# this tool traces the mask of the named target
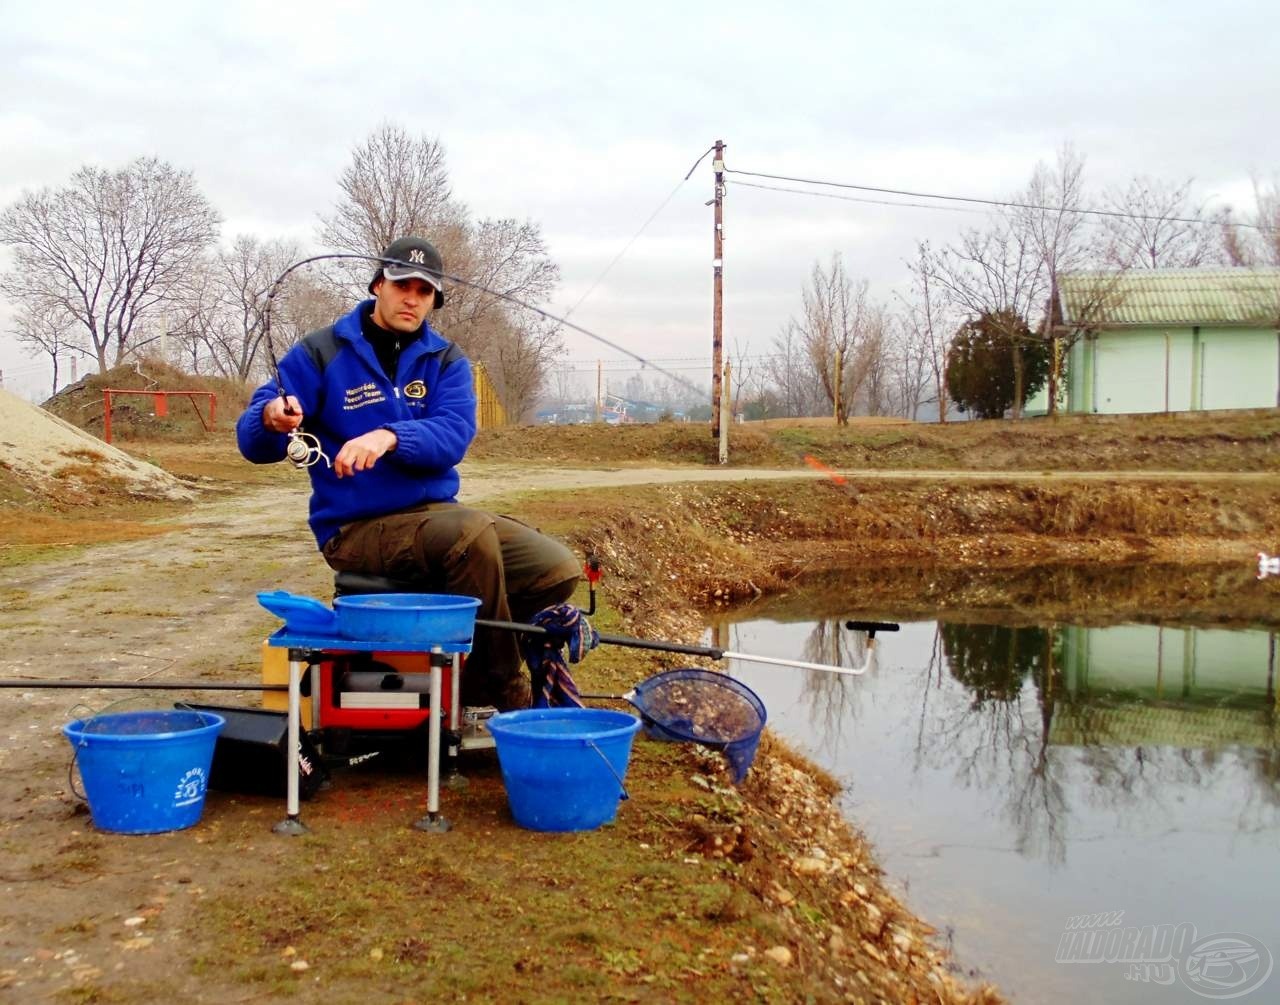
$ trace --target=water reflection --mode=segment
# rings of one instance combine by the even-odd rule
[[[1091,782],[1075,795],[1099,807],[1148,813],[1164,804],[1169,787],[1214,785],[1228,747],[1250,767],[1259,785],[1250,788],[1238,818],[1240,828],[1266,826],[1251,809],[1280,806],[1280,742],[1276,696],[1277,635],[1274,631],[1205,629],[1151,625],[1027,627],[937,621],[932,645],[910,665],[897,668],[917,703],[912,767],[948,769],[959,786],[1003,794],[1002,811],[1012,825],[1016,850],[1060,862],[1065,856],[1068,800],[1052,748],[1075,748]],[[811,672],[798,687],[807,714],[806,744],[820,751],[837,752],[858,726],[869,691],[857,678]],[[857,668],[867,661],[868,633],[846,630],[842,617],[809,622],[797,656],[809,661]],[[759,642],[733,638],[738,624],[722,619],[712,632],[713,643],[733,649],[759,648]]]
[[[1141,1001],[1142,993],[1108,969],[1054,968],[1054,949],[1066,916],[1123,908],[1136,923],[1196,922],[1202,931],[1244,931],[1280,951],[1280,929],[1273,906],[1274,851],[1280,835],[1280,746],[1278,742],[1276,594],[1250,590],[1232,570],[1180,570],[1159,576],[1137,569],[1129,581],[1113,568],[1106,590],[1087,572],[964,583],[964,595],[983,600],[977,609],[938,603],[946,615],[924,621],[912,606],[875,595],[866,571],[855,575],[856,589],[834,577],[714,623],[711,637],[724,648],[852,666],[865,662],[868,636],[842,627],[848,616],[904,620],[902,634],[877,636],[878,667],[864,677],[735,666],[732,671],[762,695],[773,725],[849,785],[845,805],[878,845],[889,873],[912,887],[911,901],[935,922],[955,925],[962,961],[979,966],[1025,1000]],[[892,580],[884,594],[893,599],[904,581]],[[1078,621],[1064,617],[1072,603],[1081,607]]]

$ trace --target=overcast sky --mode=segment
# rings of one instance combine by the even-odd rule
[[[552,309],[565,311],[579,299],[716,138],[725,140],[729,168],[980,197],[1009,196],[1067,140],[1087,157],[1087,180],[1095,193],[1143,174],[1178,182],[1193,178],[1198,199],[1249,208],[1252,177],[1280,173],[1280,75],[1274,62],[1280,10],[1274,2],[1020,3],[641,3],[394,3],[58,3],[0,2],[0,206],[27,189],[61,185],[84,163],[116,168],[138,155],[154,155],[189,170],[224,218],[223,240],[244,232],[314,243],[318,216],[331,210],[350,149],[384,121],[439,139],[446,149],[453,188],[477,216],[513,216],[538,221],[563,278]],[[792,313],[814,262],[839,251],[851,275],[868,279],[880,300],[906,288],[903,263],[921,237],[944,243],[982,215],[842,202],[733,187],[725,205],[725,336],[761,353]],[[572,320],[651,359],[710,358],[712,179],[708,158],[574,315]],[[8,389],[33,397],[48,394],[46,367],[17,349],[0,305],[0,362]],[[572,361],[617,356],[582,336],[565,339]]]

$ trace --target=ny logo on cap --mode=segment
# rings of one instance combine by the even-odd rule
[[[425,264],[424,251],[417,249],[410,250],[409,258],[410,262],[417,264]]]

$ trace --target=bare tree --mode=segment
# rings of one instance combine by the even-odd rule
[[[588,381],[585,375],[564,365],[560,365],[552,369],[546,391],[547,402],[557,413],[568,412],[571,406],[583,406],[588,413],[595,398],[595,376],[593,372]],[[579,417],[583,417],[584,412],[579,411]]]
[[[793,417],[817,414],[821,404],[822,390],[818,376],[804,347],[799,325],[792,318],[783,327],[772,343],[774,351],[768,360],[768,374],[777,388],[783,416]]]
[[[54,303],[29,302],[22,306],[14,320],[12,330],[17,339],[32,356],[42,352],[49,356],[52,366],[52,384],[51,395],[57,393],[59,382],[59,365],[62,358],[72,354],[87,354],[77,340],[78,328],[76,320]]]
[[[1200,266],[1214,260],[1216,229],[1201,207],[1190,202],[1191,178],[1177,185],[1141,175],[1133,179],[1127,189],[1109,191],[1104,200],[1111,211],[1123,215],[1106,218],[1106,226],[1113,239],[1112,253],[1115,264],[1126,267],[1149,268],[1184,268]]]
[[[1257,267],[1265,265],[1280,266],[1280,176],[1274,176],[1270,183],[1265,183],[1254,177],[1253,184],[1256,209],[1241,220],[1235,220],[1231,207],[1223,211],[1215,219],[1220,230],[1226,261],[1235,266]]]
[[[318,274],[295,272],[290,277],[272,309],[271,350],[280,354],[308,333],[331,324],[349,308],[348,301]]]
[[[509,418],[515,421],[528,421],[547,381],[552,364],[561,351],[561,342],[555,325],[538,319],[525,325],[514,326],[506,318],[498,318],[486,354],[487,368],[496,385],[504,408]]]
[[[838,424],[847,424],[850,406],[866,377],[870,362],[863,350],[866,346],[870,308],[867,302],[868,285],[865,280],[855,286],[845,271],[841,256],[835,253],[827,270],[815,263],[809,285],[802,293],[802,317],[792,322],[828,400],[834,406]]]
[[[989,230],[970,229],[963,234],[959,244],[946,248],[935,257],[929,271],[946,293],[953,306],[973,319],[985,316],[1008,323],[1008,330],[1000,333],[1011,342],[1013,360],[1013,419],[1021,418],[1024,382],[1022,351],[1024,347],[1026,321],[1045,299],[1044,264],[1029,233],[1011,225],[1008,220],[998,218]]]
[[[164,300],[217,236],[220,218],[195,185],[193,175],[153,158],[139,158],[116,172],[89,166],[77,170],[66,187],[25,193],[0,216],[0,242],[14,249],[14,268],[0,279],[0,291],[16,302],[38,301],[41,310],[55,307],[84,328],[101,372],[120,362],[134,348],[134,333],[159,303]]]
[[[920,346],[920,350],[927,358],[937,396],[939,423],[946,423],[949,409],[946,386],[946,369],[950,336],[956,327],[955,320],[948,312],[949,302],[944,294],[945,288],[938,280],[935,271],[938,265],[937,258],[927,242],[919,242],[915,259],[907,263],[912,276],[912,299],[906,302],[907,313],[903,317],[904,327],[910,331],[909,344]]]
[[[857,375],[856,382],[860,390],[865,414],[875,416],[885,415],[891,407],[891,386],[893,362],[891,354],[892,346],[888,311],[878,305],[872,305],[864,313],[863,328],[858,353],[851,371]]]
[[[381,125],[352,150],[351,160],[338,180],[342,196],[331,215],[322,219],[320,239],[330,247],[356,254],[377,255],[395,239],[411,234],[430,235],[449,262],[453,250],[442,237],[455,232],[465,216],[465,209],[454,202],[449,183],[444,149],[438,140],[424,135],[413,138],[404,128],[388,122]],[[355,277],[373,272],[371,263],[358,263],[348,271]]]
[[[932,346],[927,342],[908,311],[891,316],[888,321],[889,341],[888,351],[893,360],[892,371],[894,405],[897,413],[914,421],[918,419],[920,405],[927,399],[934,363]]]
[[[552,362],[563,349],[558,325],[545,319],[536,309],[547,302],[559,279],[559,270],[548,254],[537,224],[507,218],[482,220],[478,225],[465,227],[466,240],[459,245],[458,257],[450,272],[484,287],[483,291],[454,283],[442,313],[432,322],[447,331],[471,357],[484,362],[500,392],[507,414],[514,419],[527,417],[547,377]],[[515,297],[519,304],[503,297]]]
[[[256,371],[264,330],[263,318],[267,293],[274,281],[300,254],[293,242],[264,241],[249,235],[239,235],[229,249],[222,249],[202,262],[183,286],[176,301],[182,319],[175,326],[177,333],[191,346],[189,350],[194,363],[206,358],[221,375],[246,380]],[[283,290],[280,295],[282,307],[288,294]]]
[[[403,128],[386,123],[353,150],[352,160],[340,178],[342,197],[331,216],[324,220],[320,235],[323,242],[355,254],[376,255],[396,238],[416,234],[428,237],[442,253],[446,273],[462,280],[448,285],[446,304],[431,321],[486,367],[511,417],[528,414],[546,378],[549,364],[562,349],[558,330],[539,313],[559,281],[559,269],[549,256],[538,224],[509,218],[485,219],[473,224],[466,207],[452,199],[443,146],[430,136],[411,137]],[[361,261],[334,271],[339,284],[356,285],[362,293],[374,264]]]
[[[511,318],[514,323],[533,325],[538,314],[502,298],[513,297],[537,308],[546,303],[559,281],[559,269],[549,256],[539,228],[534,222],[504,218],[481,220],[478,225],[465,227],[466,240],[461,243],[452,265],[446,260],[448,271],[485,288],[478,290],[459,284],[454,284],[438,321],[469,352],[472,348],[471,332],[480,328],[494,313]]]
[[[767,412],[767,403],[764,398],[764,389],[763,368],[759,359],[750,355],[746,344],[736,340],[730,347],[732,415],[743,414],[748,402],[760,402]]]
[[[1043,162],[1036,164],[1028,188],[1014,200],[1022,205],[1011,210],[1012,225],[1030,244],[1042,260],[1049,303],[1043,328],[1051,340],[1048,385],[1048,412],[1055,415],[1060,379],[1062,353],[1070,349],[1070,341],[1064,346],[1059,338],[1060,328],[1051,324],[1059,287],[1059,277],[1063,272],[1083,267],[1090,256],[1089,233],[1081,210],[1086,209],[1084,193],[1084,157],[1068,142],[1059,149],[1055,164],[1051,167]]]

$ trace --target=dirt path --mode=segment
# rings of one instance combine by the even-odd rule
[[[774,480],[784,479],[813,480],[837,476],[854,485],[869,481],[1007,482],[1068,481],[1106,482],[1110,481],[1172,483],[1185,482],[1280,483],[1280,476],[1273,472],[1136,471],[981,471],[950,469],[926,470],[846,469],[838,470],[692,467],[666,468],[621,466],[595,469],[559,468],[531,471],[526,465],[463,465],[463,501],[474,505],[495,494],[541,488],[562,489],[627,485]]]

